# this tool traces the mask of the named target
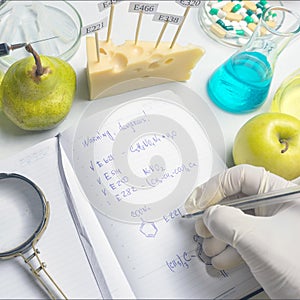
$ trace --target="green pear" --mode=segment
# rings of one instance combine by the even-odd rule
[[[4,75],[2,83],[2,110],[9,119],[19,127],[25,130],[45,130],[53,128],[63,121],[71,109],[76,90],[76,73],[69,63],[58,58],[47,56],[40,56],[32,49],[31,45],[27,45],[26,50],[34,55],[18,61],[11,65]]]
[[[4,73],[1,69],[0,72],[0,86],[3,79],[4,75]]]
[[[0,111],[2,107],[2,87],[1,83],[3,79],[4,75],[4,73],[1,69],[0,72]]]

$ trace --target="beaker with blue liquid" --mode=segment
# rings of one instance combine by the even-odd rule
[[[220,67],[216,69],[209,79],[207,85],[207,89],[209,97],[217,106],[226,111],[234,113],[247,113],[253,111],[261,106],[267,98],[269,91],[277,58],[283,50],[300,32],[300,18],[298,14],[283,6],[272,6],[265,10],[248,43],[235,53],[226,61]]]

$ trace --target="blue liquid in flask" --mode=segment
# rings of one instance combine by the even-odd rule
[[[234,113],[245,113],[253,111],[262,105],[267,97],[272,79],[273,74],[272,69],[265,55],[258,52],[242,52],[233,56],[228,60],[213,73],[207,84],[207,90],[210,97],[213,102],[222,109]]]

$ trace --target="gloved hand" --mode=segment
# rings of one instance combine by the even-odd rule
[[[270,205],[256,209],[252,215],[244,213],[239,209],[227,206],[215,205],[226,197],[234,195],[251,195],[288,187],[296,184],[268,172],[263,168],[246,165],[237,165],[212,178],[206,183],[196,188],[184,204],[188,214],[201,210],[206,209],[204,215],[195,223],[196,233],[204,238],[203,247],[205,254],[211,257],[213,266],[218,269],[229,269],[245,261],[256,279],[271,298],[290,299],[295,298],[300,300],[300,199],[278,205]]]

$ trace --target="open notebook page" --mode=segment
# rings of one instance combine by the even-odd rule
[[[194,220],[184,220],[180,217],[184,212],[182,204],[195,186],[205,181],[217,172],[224,169],[224,164],[214,146],[215,142],[222,143],[222,136],[213,116],[202,99],[180,84],[169,84],[158,87],[133,92],[109,99],[94,102],[73,131],[62,133],[62,143],[84,190],[105,232],[134,293],[137,298],[240,298],[258,289],[258,285],[245,265],[228,272],[218,272],[213,269],[208,258],[202,252],[201,239],[194,234]]]
[[[68,298],[73,299],[83,299],[102,298],[94,276],[88,261],[69,211],[67,205],[65,192],[58,169],[57,150],[57,139],[53,138],[32,147],[12,157],[0,162],[0,171],[4,173],[17,173],[28,178],[39,186],[45,195],[46,199],[50,204],[50,218],[48,226],[37,245],[37,247],[40,251],[41,260],[46,262],[47,266],[47,270],[61,288]],[[0,299],[47,299],[48,297],[35,281],[29,270],[21,257],[7,260],[0,260]]]
[[[61,137],[58,135],[59,151],[59,168],[60,168],[64,185],[67,189],[67,194],[70,212],[72,212],[73,221],[81,235],[84,247],[88,249],[87,254],[89,257],[92,270],[93,269],[95,277],[101,290],[102,294],[105,299],[109,298],[118,299],[133,299],[135,296],[112,248],[95,214],[80,185],[72,167],[61,145]]]

